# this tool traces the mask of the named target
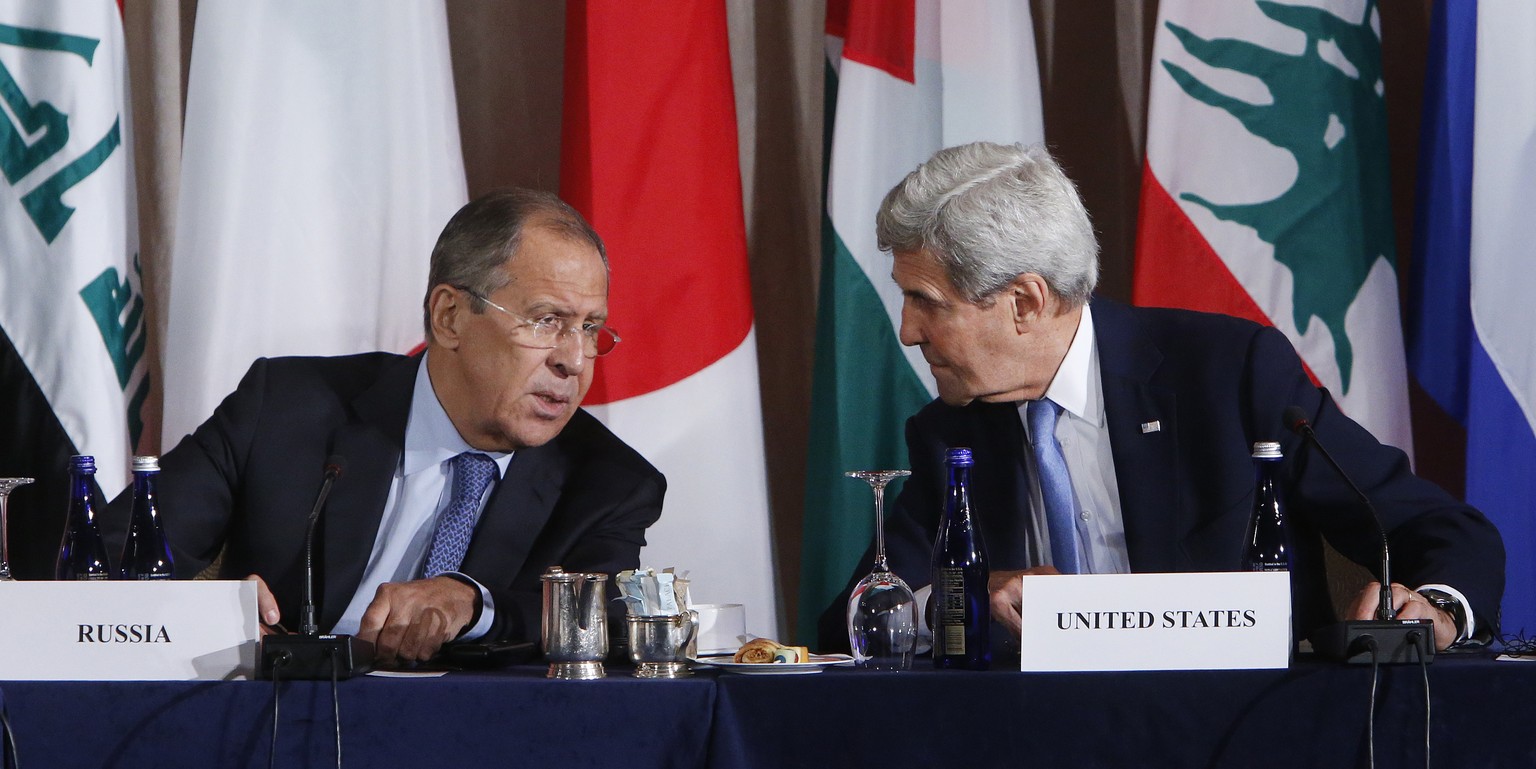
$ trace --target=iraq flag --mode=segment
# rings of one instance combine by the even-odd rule
[[[48,578],[63,522],[67,456],[85,452],[96,457],[101,491],[112,497],[127,485],[129,456],[144,427],[138,413],[150,390],[145,358],[145,321],[137,252],[136,211],[122,21],[118,4],[109,0],[80,0],[76,2],[0,3],[0,256],[0,476],[29,476],[38,481],[12,494],[10,524],[12,567],[20,578]]]

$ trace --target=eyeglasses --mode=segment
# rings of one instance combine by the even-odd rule
[[[522,346],[538,349],[556,349],[568,336],[579,335],[584,356],[588,358],[603,356],[612,352],[621,340],[613,329],[602,323],[583,322],[578,325],[567,319],[551,314],[531,319],[512,312],[485,297],[467,289],[459,288],[465,293],[519,322],[513,331],[514,342]]]

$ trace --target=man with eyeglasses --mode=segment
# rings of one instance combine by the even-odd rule
[[[608,274],[603,242],[579,213],[550,193],[507,189],[470,202],[449,221],[434,248],[424,308],[427,349],[421,357],[376,353],[340,357],[259,359],[210,419],[162,458],[161,506],[179,577],[195,576],[221,554],[220,576],[258,580],[260,617],[269,631],[299,622],[307,517],[327,466],[345,464],[323,512],[315,552],[319,628],[373,641],[381,662],[426,660],[452,640],[531,640],[539,632],[541,574],[550,566],[611,573],[638,566],[645,530],[659,518],[666,480],[653,466],[578,407],[591,384],[597,358],[613,351],[620,337],[606,325]],[[109,536],[121,541],[130,501],[127,492],[113,503]]]

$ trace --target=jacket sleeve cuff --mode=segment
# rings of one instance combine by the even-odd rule
[[[495,616],[495,605],[493,596],[487,588],[468,576],[460,572],[445,572],[439,575],[450,578],[474,588],[477,592],[478,598],[475,604],[473,616],[454,640],[474,640],[485,636],[492,627]]]

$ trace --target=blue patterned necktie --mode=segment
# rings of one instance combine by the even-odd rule
[[[1042,398],[1028,403],[1027,411],[1031,444],[1044,504],[1053,565],[1063,574],[1076,574],[1081,572],[1074,500],[1069,471],[1055,432],[1060,407],[1049,399]]]
[[[480,501],[487,489],[495,479],[497,467],[494,461],[485,454],[473,452],[465,452],[453,457],[453,493],[449,505],[439,514],[422,577],[427,578],[459,569],[473,533],[480,512]]]

